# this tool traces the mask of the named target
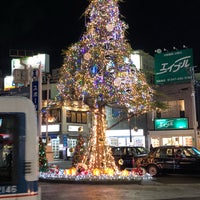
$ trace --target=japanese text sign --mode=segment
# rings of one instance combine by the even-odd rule
[[[185,50],[180,50],[169,52],[162,53],[158,54],[155,55],[155,84],[166,84],[174,82],[187,82],[191,80],[192,76],[191,72],[190,71],[191,67],[193,67],[193,56],[192,49],[183,49]]]

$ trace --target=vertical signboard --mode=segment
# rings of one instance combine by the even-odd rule
[[[170,52],[160,53],[155,55],[155,84],[165,84],[177,82],[187,82],[191,80],[192,76],[191,71],[190,73],[190,68],[193,67],[193,56],[192,49],[182,49],[184,50],[179,50]]]
[[[39,92],[38,81],[33,81],[32,84],[32,100],[35,106],[36,110],[37,112],[38,110],[39,105],[38,107],[39,101]]]
[[[63,146],[66,147],[67,147],[67,135],[63,135]]]
[[[38,82],[39,74],[39,70],[37,69],[33,69],[32,74],[33,81],[32,82],[32,100],[35,106],[37,112],[39,109],[39,80]]]

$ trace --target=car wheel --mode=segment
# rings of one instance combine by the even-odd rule
[[[157,166],[153,165],[149,165],[147,168],[147,172],[152,176],[154,176],[158,175],[158,170]]]

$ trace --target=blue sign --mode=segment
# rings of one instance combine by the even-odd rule
[[[34,79],[39,77],[39,69],[33,69],[32,74],[32,78]]]
[[[37,112],[39,108],[39,86],[38,81],[33,81],[32,84],[32,100],[35,106],[36,110]]]
[[[66,147],[67,147],[67,135],[63,135],[63,146]]]

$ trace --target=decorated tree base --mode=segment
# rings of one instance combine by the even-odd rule
[[[48,171],[46,172],[40,172],[39,177],[41,182],[42,181],[47,181],[71,183],[80,183],[85,184],[83,183],[100,184],[119,184],[123,183],[130,184],[138,184],[143,180],[148,180],[152,179],[152,175],[151,177],[143,168],[134,168],[130,171],[126,170],[127,169],[120,171],[114,171],[113,169],[109,168],[102,170],[96,169],[90,170],[89,171],[83,163],[77,165],[77,168],[73,167],[69,169],[60,169],[59,166],[55,165],[51,165]]]

